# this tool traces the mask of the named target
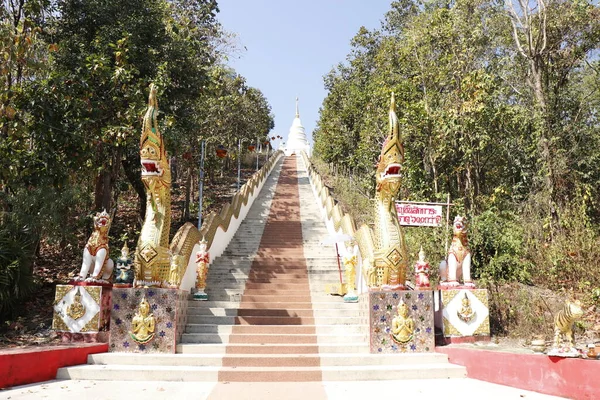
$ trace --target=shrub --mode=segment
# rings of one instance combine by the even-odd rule
[[[518,215],[510,211],[501,211],[495,208],[490,208],[472,219],[469,236],[472,255],[473,275],[485,284],[496,284],[516,281],[528,284],[531,280],[531,272],[532,265],[525,257],[525,242],[523,225],[520,221]]]
[[[5,213],[0,220],[0,322],[13,317],[17,307],[23,299],[32,293],[35,287],[33,279],[32,268],[37,241],[28,227],[18,226],[11,220],[9,215]]]

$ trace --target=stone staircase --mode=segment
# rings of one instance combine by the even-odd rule
[[[446,355],[437,353],[421,354],[369,354],[365,321],[359,317],[359,304],[345,304],[340,297],[325,295],[325,284],[339,281],[335,249],[321,244],[327,233],[315,202],[301,158],[287,157],[273,172],[224,254],[212,263],[207,282],[207,291],[210,301],[190,301],[188,309],[188,323],[176,354],[139,355],[128,353],[109,353],[90,355],[88,365],[59,369],[57,379],[95,379],[185,381],[225,381],[238,382],[383,380],[466,377],[466,369],[448,363]]]

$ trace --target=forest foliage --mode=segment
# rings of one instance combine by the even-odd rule
[[[139,149],[141,121],[146,105],[149,84],[153,82],[159,87],[159,121],[172,162],[189,176],[197,177],[201,140],[207,141],[206,175],[212,179],[223,163],[216,163],[214,146],[234,147],[240,139],[246,144],[265,141],[274,123],[270,106],[260,90],[247,86],[245,78],[227,66],[227,57],[235,48],[234,37],[223,30],[217,19],[218,7],[216,0],[2,0],[0,6],[0,319],[11,314],[16,304],[33,289],[32,267],[41,243],[76,244],[75,233],[90,230],[92,213],[103,208],[114,214],[122,192],[133,190],[138,193],[140,214],[144,215],[145,195],[140,176]]]
[[[497,285],[512,282],[573,291],[597,302],[600,289],[600,192],[600,7],[596,1],[580,0],[394,0],[379,29],[361,29],[352,40],[350,54],[324,77],[327,94],[314,135],[314,156],[321,173],[334,176],[338,195],[340,201],[350,203],[354,216],[369,216],[369,198],[374,197],[374,168],[387,132],[387,114],[390,96],[394,91],[406,156],[400,200],[445,202],[449,193],[452,203],[451,215],[466,214],[471,222],[469,239],[474,256],[474,276],[483,284]],[[419,242],[425,246],[433,266],[444,257],[444,230],[406,228],[412,259],[416,259]]]

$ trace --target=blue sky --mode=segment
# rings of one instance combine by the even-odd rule
[[[326,95],[322,77],[340,62],[344,61],[350,50],[350,41],[361,26],[371,29],[380,28],[380,22],[390,7],[391,0],[220,0],[218,18],[226,30],[237,34],[241,45],[247,49],[242,51],[239,58],[230,60],[229,64],[247,79],[247,84],[260,89],[268,99],[275,117],[274,133],[286,138],[294,116],[295,96],[299,97],[300,116],[308,138],[312,144],[312,133],[317,123],[319,109]]]

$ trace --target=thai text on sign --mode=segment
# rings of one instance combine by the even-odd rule
[[[440,205],[414,204],[396,203],[396,207],[400,225],[407,226],[424,226],[437,227],[441,225],[442,217],[442,206]]]

